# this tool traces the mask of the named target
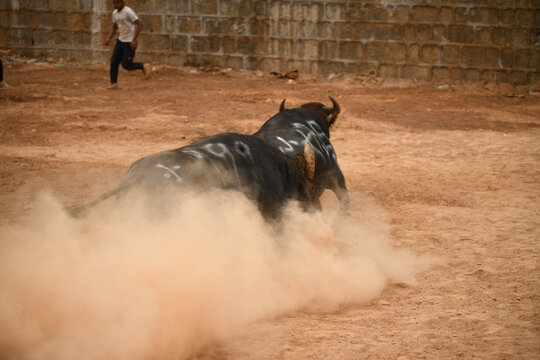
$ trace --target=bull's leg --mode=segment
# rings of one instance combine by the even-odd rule
[[[331,179],[329,189],[333,191],[340,203],[340,211],[342,214],[349,215],[349,204],[350,200],[347,188],[346,189],[345,179],[342,173],[340,172],[333,175]]]

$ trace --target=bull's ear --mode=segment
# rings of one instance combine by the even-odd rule
[[[310,144],[306,141],[304,144],[304,153],[306,164],[306,174],[308,179],[312,181],[314,180],[315,170],[315,157],[313,149]]]
[[[284,109],[285,111],[285,105],[286,99],[283,99],[283,100],[280,105],[279,112],[283,111]]]

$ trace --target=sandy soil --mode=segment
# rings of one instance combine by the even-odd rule
[[[376,204],[388,214],[393,246],[444,259],[445,263],[417,275],[417,286],[389,285],[373,300],[342,305],[335,311],[296,311],[254,322],[226,340],[204,348],[194,356],[199,359],[527,359],[540,358],[539,278],[540,198],[540,93],[538,86],[518,87],[479,84],[438,88],[439,84],[385,83],[343,79],[321,82],[302,76],[294,82],[258,73],[212,72],[157,67],[152,77],[144,82],[140,73],[120,72],[118,91],[106,91],[108,72],[105,66],[55,68],[49,65],[5,63],[5,79],[12,87],[0,90],[0,215],[5,222],[19,222],[31,213],[36,195],[47,188],[65,205],[80,204],[118,183],[131,163],[144,155],[184,145],[207,135],[228,131],[251,133],[276,111],[284,97],[292,107],[311,101],[328,102],[328,95],[334,96],[343,107],[331,137],[352,196],[352,217],[365,217],[364,203]],[[325,195],[323,206],[330,211],[337,207],[334,197]]]

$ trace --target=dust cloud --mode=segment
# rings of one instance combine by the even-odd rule
[[[40,196],[31,215],[17,224],[0,224],[0,359],[135,359],[186,358],[210,344],[225,341],[252,322],[300,310],[332,311],[347,303],[362,303],[374,298],[390,283],[415,284],[415,274],[430,267],[434,259],[391,247],[388,223],[383,210],[368,201],[362,204],[365,214],[362,219],[344,220],[331,213],[305,214],[292,204],[286,209],[283,223],[278,227],[270,225],[262,219],[254,205],[238,194],[213,192],[200,196],[187,196],[167,210],[168,216],[162,216],[147,210],[138,199],[109,208],[101,206],[82,220],[69,217],[59,202],[49,195]]]

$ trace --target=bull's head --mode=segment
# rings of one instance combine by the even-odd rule
[[[328,125],[330,128],[334,124],[340,112],[340,106],[335,99],[331,95],[329,97],[333,105],[332,107],[327,107],[322,104],[318,102],[314,102],[303,104],[300,108],[311,109],[317,111],[321,110],[325,112]],[[281,102],[279,112],[286,110],[285,106],[286,98]]]
[[[304,187],[306,195],[309,201],[313,200],[315,193],[314,179],[315,175],[315,157],[314,152],[311,146],[308,142],[304,142],[304,155],[296,155],[298,167],[299,167],[302,178],[302,183]]]

